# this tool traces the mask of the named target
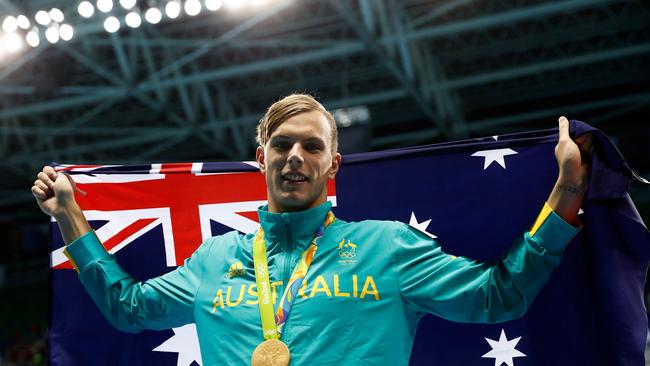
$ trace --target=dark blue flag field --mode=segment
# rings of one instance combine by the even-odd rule
[[[579,121],[570,121],[572,137],[592,131],[596,145],[588,194],[579,217],[584,226],[567,249],[562,261],[522,319],[498,324],[458,324],[428,315],[421,318],[411,358],[411,365],[539,366],[544,365],[643,365],[648,322],[642,294],[650,253],[650,235],[628,195],[631,184],[648,185],[647,181],[634,173],[610,140],[601,132]],[[439,240],[446,253],[489,261],[498,260],[520,234],[529,229],[553,187],[558,170],[554,155],[558,129],[552,129],[395,150],[344,156],[342,169],[327,188],[337,216],[349,222],[367,219],[399,220]],[[80,191],[75,196],[101,241],[127,271],[140,280],[166,273],[182,263],[205,238],[234,230],[251,233],[257,229],[256,207],[265,204],[266,192],[263,177],[252,162],[226,163],[151,164],[132,166],[87,165],[58,165],[72,175]],[[56,223],[52,221],[51,283],[52,291],[49,344],[49,360],[52,365],[202,365],[194,324],[173,329],[130,334],[117,331],[105,320],[83,288],[63,251],[63,244]]]

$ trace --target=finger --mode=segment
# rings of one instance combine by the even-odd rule
[[[569,132],[569,122],[566,117],[562,116],[559,119],[559,138],[562,139],[570,139]]]
[[[87,194],[87,192],[83,190],[80,189],[76,184],[74,180],[70,174],[66,172],[64,173],[62,173],[68,180],[72,187],[74,191],[75,191],[84,196],[88,195]]]
[[[52,190],[43,182],[40,180],[36,180],[33,185],[40,189],[43,193],[49,197],[53,196],[54,195]]]
[[[37,176],[39,180],[46,184],[47,186],[47,187],[51,188],[54,183],[54,182],[46,173],[42,171],[43,172],[39,172]]]
[[[43,171],[45,173],[49,176],[52,181],[56,181],[58,174],[54,169],[53,167],[49,166],[44,166]]]
[[[35,198],[42,201],[48,198],[42,190],[36,186],[32,186],[31,191]]]

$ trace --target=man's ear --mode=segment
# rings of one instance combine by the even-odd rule
[[[265,160],[264,152],[264,148],[262,146],[258,146],[256,150],[256,161],[262,174],[265,174],[265,170],[266,168],[264,160]]]
[[[328,173],[328,178],[330,179],[334,179],[339,169],[342,159],[341,155],[340,153],[336,153],[332,160],[332,163],[330,169]]]

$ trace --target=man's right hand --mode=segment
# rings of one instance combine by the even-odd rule
[[[38,204],[42,211],[48,215],[56,217],[64,214],[66,210],[76,208],[77,204],[74,198],[74,188],[69,177],[64,174],[59,174],[51,166],[45,166],[42,171],[38,173],[37,177],[31,189],[32,193],[36,198]]]
[[[65,174],[57,173],[51,166],[45,166],[42,171],[38,173],[37,178],[31,190],[36,199],[38,204],[42,211],[56,219],[62,234],[65,243],[68,244],[91,230],[91,229],[80,208],[77,204],[74,197],[74,184],[69,176]]]

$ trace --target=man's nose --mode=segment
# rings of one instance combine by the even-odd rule
[[[291,168],[296,168],[300,166],[304,161],[303,156],[302,146],[298,143],[297,143],[292,146],[292,147],[289,153],[288,160],[288,162]]]

